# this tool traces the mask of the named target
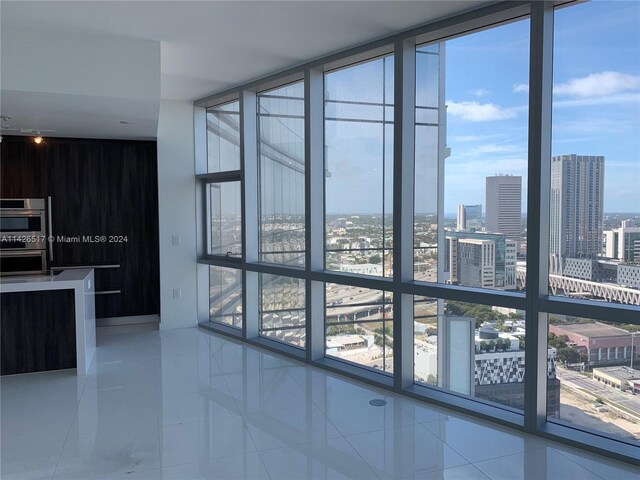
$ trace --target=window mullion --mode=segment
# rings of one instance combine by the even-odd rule
[[[415,163],[414,159],[415,143],[415,85],[416,79],[415,42],[406,40],[397,40],[394,45],[394,98],[393,221],[393,342],[394,380],[396,389],[402,389],[413,385],[413,296],[401,294],[402,282],[413,281],[414,178]]]
[[[532,2],[531,7],[529,106],[527,237],[527,261],[529,266],[526,283],[527,309],[526,313],[527,325],[525,361],[527,372],[525,379],[525,428],[533,434],[546,422],[547,380],[547,315],[541,312],[539,298],[548,294],[548,264],[550,164],[551,152],[551,127],[553,24],[553,6],[551,2]]]
[[[324,358],[325,349],[324,314],[324,286],[322,282],[312,281],[310,272],[324,269],[324,254],[325,242],[324,227],[325,223],[324,214],[324,72],[318,69],[306,68],[304,84],[305,150],[305,261],[306,283],[306,345],[308,361]]]
[[[258,261],[258,165],[257,142],[257,97],[254,91],[243,90],[240,95],[240,137],[241,159],[242,223],[242,264]],[[254,272],[248,272],[243,268],[243,332],[244,338],[253,338],[258,336],[259,317],[258,306],[258,274]]]

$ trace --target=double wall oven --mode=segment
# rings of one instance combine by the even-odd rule
[[[0,275],[31,274],[45,273],[47,266],[47,248],[50,244],[47,234],[50,230],[50,219],[47,215],[48,211],[46,199],[0,199]]]

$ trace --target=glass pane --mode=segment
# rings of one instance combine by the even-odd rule
[[[549,314],[549,330],[548,335],[549,365],[554,363],[558,386],[548,392],[548,404],[547,413],[550,419],[559,419],[577,426],[640,445],[640,384],[640,326],[610,322],[602,322],[587,318]]]
[[[479,304],[474,304],[416,296],[414,300],[414,379],[416,383],[425,384],[503,405],[519,410],[524,409],[525,343],[526,324],[523,311]]]
[[[549,245],[550,255],[549,286],[552,294],[602,301],[640,305],[640,160],[640,7],[639,2],[587,2],[556,10],[554,26],[554,74]]]
[[[305,299],[305,280],[268,274],[260,274],[260,335],[299,347],[304,348],[306,335],[305,334],[306,304]]]
[[[208,185],[210,224],[210,241],[209,254],[233,257],[240,257],[242,253],[241,195],[240,188],[240,182],[232,182],[212,183]]]
[[[524,289],[524,282],[517,284],[517,267],[526,270],[526,197],[522,190],[527,173],[528,99],[521,84],[528,82],[529,34],[529,20],[522,20],[436,44],[416,48],[415,173],[414,278],[421,281],[448,283],[490,289],[509,290]]]
[[[211,173],[236,170],[240,170],[240,132],[239,127],[240,123],[239,102],[235,101],[224,105],[214,107],[207,109],[207,138],[208,172]]]
[[[326,355],[338,358],[362,366],[392,374],[393,370],[393,302],[392,293],[383,291],[336,284],[327,283],[325,293],[326,308],[325,313],[326,339]]]
[[[325,74],[325,187],[326,269],[366,275],[392,276],[392,217],[393,189],[393,57],[385,57]]]
[[[260,261],[274,263],[304,266],[305,238],[305,156],[304,133],[304,82],[299,82],[263,93],[258,96],[259,139],[260,227]]]
[[[241,328],[243,319],[242,312],[242,272],[239,270],[215,266],[209,266],[209,321],[229,325],[234,327]]]

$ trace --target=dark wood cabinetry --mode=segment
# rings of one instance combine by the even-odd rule
[[[96,296],[96,318],[159,314],[159,267],[157,165],[156,142],[108,140],[48,138],[41,145],[36,145],[31,138],[4,136],[1,144],[0,185],[2,198],[52,198],[52,232],[55,237],[51,267],[62,267],[86,265],[120,265],[114,268],[96,269],[96,292],[110,292]],[[106,241],[94,240],[106,236]]]
[[[0,145],[1,156],[0,165],[0,185],[2,198],[45,198],[44,171],[43,157],[47,156],[48,145],[37,145],[33,142],[13,141],[13,137],[3,135]]]
[[[53,290],[51,291],[35,291],[12,293],[2,293],[0,302],[1,350],[0,374],[5,375],[72,368],[76,367],[76,336],[74,290]]]

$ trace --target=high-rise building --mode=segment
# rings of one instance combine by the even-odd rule
[[[522,231],[521,205],[522,195],[522,177],[511,175],[499,175],[495,176],[486,177],[486,229],[488,232],[501,233],[516,240],[520,239]]]
[[[482,232],[471,232],[447,231],[445,235],[445,273],[449,274],[447,279],[449,283],[482,288],[489,288],[511,290],[516,288],[516,241],[507,239],[505,235]]]
[[[457,208],[457,216],[456,229],[459,230],[465,230],[466,228],[466,216],[465,205],[463,204],[459,204]]]
[[[464,230],[468,229],[479,230],[482,228],[482,205],[469,205],[459,204],[457,214],[457,230]]]
[[[623,220],[621,228],[609,230],[604,232],[605,248],[605,257],[617,259],[627,263],[640,263],[640,227],[629,227],[627,222]]]
[[[561,260],[557,265],[560,269],[565,258],[594,258],[602,253],[603,239],[603,200],[604,178],[604,156],[594,156],[570,154],[552,157],[551,168],[550,229],[550,253],[552,257]]]

